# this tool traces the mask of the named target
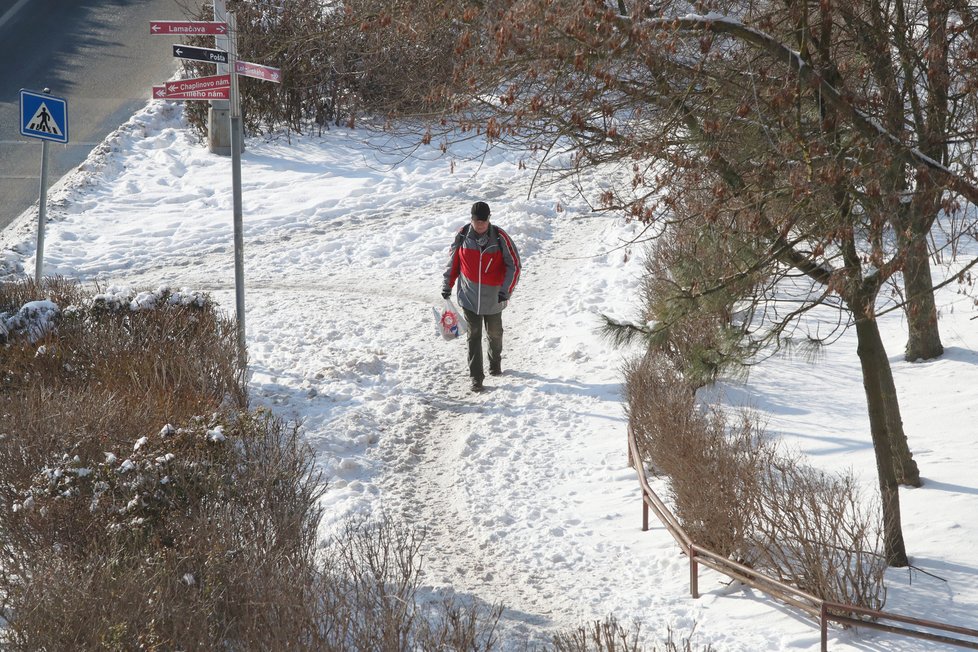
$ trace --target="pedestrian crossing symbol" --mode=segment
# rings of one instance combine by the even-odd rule
[[[22,89],[20,93],[21,105],[21,134],[27,136],[63,143],[68,143],[67,103],[65,99]]]

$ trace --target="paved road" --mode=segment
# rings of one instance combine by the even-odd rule
[[[152,84],[161,84],[178,68],[171,51],[172,38],[148,35],[150,19],[186,19],[176,0],[0,0],[0,77],[0,230],[38,200],[41,140],[20,136],[19,89],[42,90],[46,87],[55,95],[68,100],[69,144],[48,143],[48,175],[49,186],[83,161],[93,147],[148,102]]]

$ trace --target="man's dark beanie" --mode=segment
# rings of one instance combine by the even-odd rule
[[[487,203],[480,201],[473,203],[471,214],[475,219],[482,221],[488,220],[490,216],[490,209]]]

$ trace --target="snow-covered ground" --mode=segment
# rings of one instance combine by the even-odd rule
[[[819,630],[810,620],[710,571],[701,570],[699,600],[689,598],[687,562],[658,523],[643,533],[637,477],[627,464],[620,367],[634,351],[615,350],[596,335],[600,313],[630,318],[642,262],[634,225],[591,216],[571,187],[531,187],[532,170],[520,170],[517,154],[494,150],[481,157],[476,143],[442,156],[435,147],[403,160],[388,135],[337,129],[320,136],[250,140],[243,156],[244,247],[251,400],[300,421],[329,483],[324,537],[352,513],[405,520],[427,529],[425,593],[505,605],[501,628],[507,648],[610,613],[656,637],[670,627],[720,651],[818,650]],[[234,289],[230,160],[210,154],[183,130],[179,105],[154,102],[108,139],[85,164],[50,191],[44,273],[146,289],[162,285],[208,291],[233,314]],[[926,486],[902,491],[905,536],[915,569],[893,570],[888,577],[888,610],[978,628],[978,566],[971,551],[978,536],[978,327],[972,302],[950,290],[941,296],[945,357],[922,365],[902,362],[903,326],[896,312],[882,321],[901,397],[905,425]],[[717,388],[726,401],[753,406],[766,417],[771,432],[827,470],[851,468],[872,488],[875,472],[854,339],[847,334],[815,363],[778,357],[753,371],[748,383],[726,383]],[[486,379],[490,390],[478,396],[467,392],[464,343],[437,338],[432,317],[450,240],[475,200],[485,200],[522,251],[523,278],[505,314],[504,376]],[[35,214],[27,213],[0,236],[0,277],[33,272]],[[921,650],[954,649],[874,632],[831,630],[831,650]]]

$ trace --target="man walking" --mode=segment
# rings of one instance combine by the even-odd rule
[[[457,282],[458,288],[458,303],[463,310],[467,325],[468,361],[472,392],[483,391],[484,372],[482,346],[483,323],[490,343],[488,355],[491,376],[502,374],[501,360],[503,341],[502,311],[510,299],[519,279],[521,264],[517,249],[511,238],[500,228],[490,223],[490,209],[487,203],[478,200],[471,208],[471,221],[458,231],[453,242],[442,288],[442,297],[448,300]]]

